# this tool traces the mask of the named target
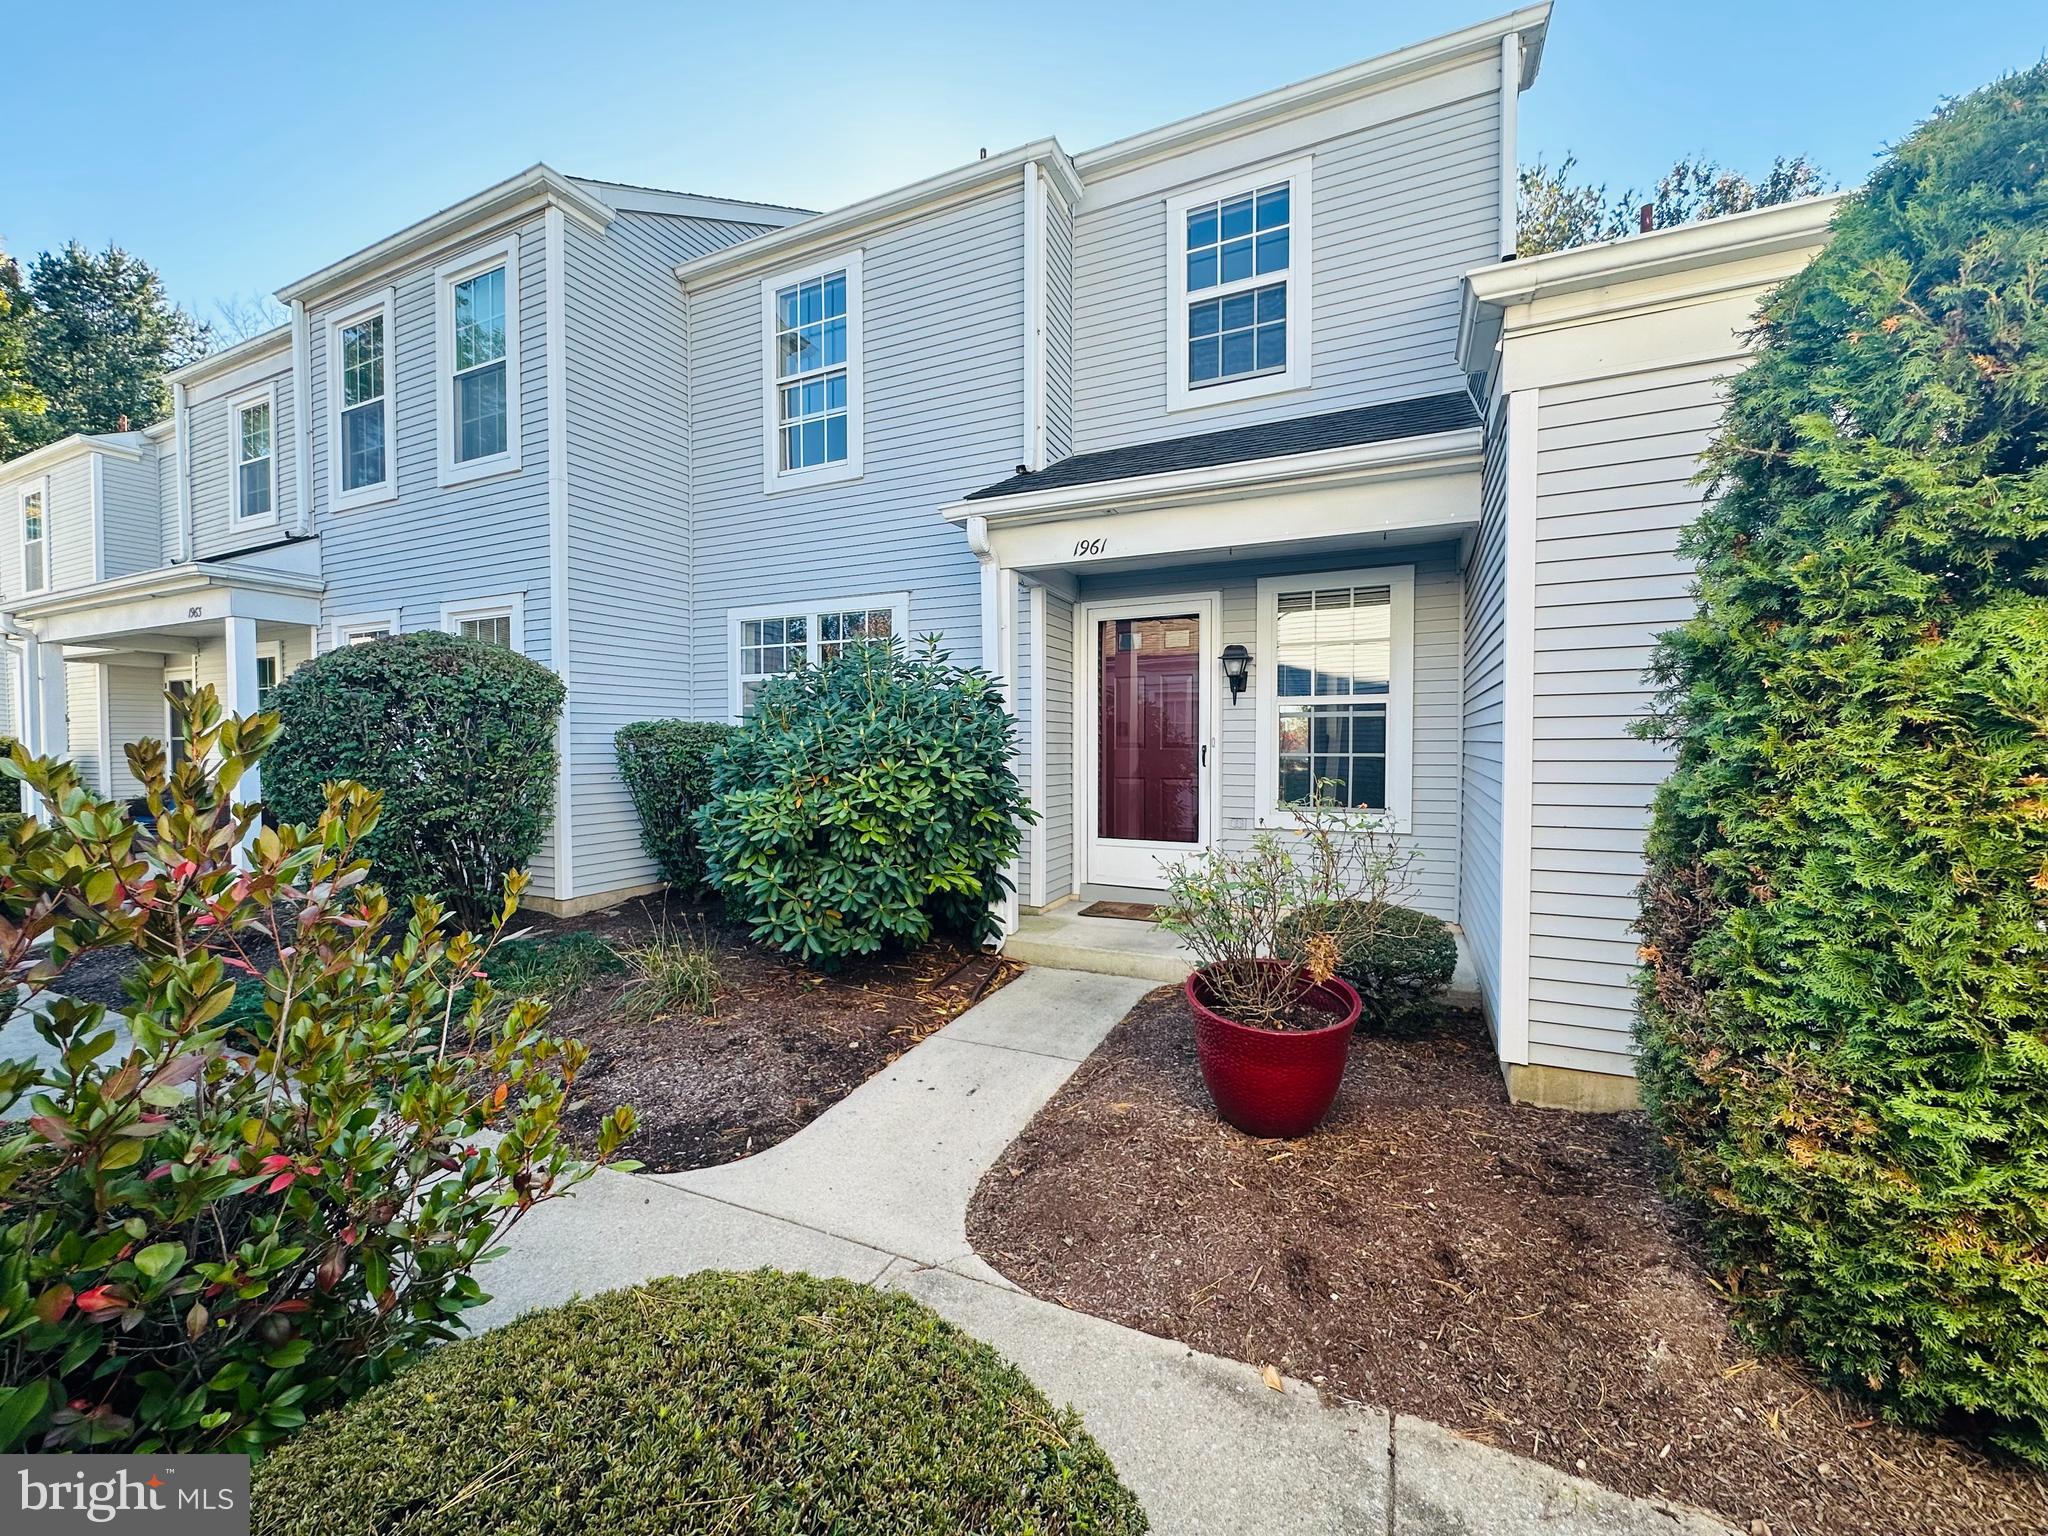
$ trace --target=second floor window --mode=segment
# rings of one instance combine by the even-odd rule
[[[1309,162],[1302,161],[1249,174],[1239,181],[1172,199],[1168,204],[1172,268],[1169,408],[1191,408],[1307,384]]]
[[[456,283],[453,287],[455,460],[460,463],[502,455],[508,446],[505,287],[505,269],[498,267]]]
[[[273,405],[267,397],[233,408],[235,457],[234,514],[238,522],[266,521],[273,516],[274,505]]]
[[[46,491],[40,487],[23,493],[20,502],[20,531],[23,560],[23,590],[31,592],[42,591],[48,584],[46,525]]]
[[[767,490],[854,478],[861,470],[861,372],[860,255],[856,252],[806,272],[769,279],[763,286],[767,351],[767,471],[763,479]]]
[[[372,307],[336,320],[329,331],[332,475],[334,504],[338,509],[388,499],[394,488],[392,457],[391,338],[392,305],[388,293]]]

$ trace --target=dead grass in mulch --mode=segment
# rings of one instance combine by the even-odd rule
[[[1296,1142],[1258,1141],[1220,1123],[1201,1083],[1186,1005],[1176,990],[1141,1001],[984,1178],[968,1216],[975,1248],[1012,1280],[1043,1297],[1200,1348],[1304,1376],[1334,1395],[1411,1413],[1630,1493],[1687,1502],[1778,1536],[1950,1536],[2048,1532],[2048,1479],[1984,1457],[1956,1440],[1873,1423],[1867,1408],[1748,1348],[1734,1332],[1686,1224],[1655,1190],[1655,1141],[1641,1116],[1577,1116],[1509,1104],[1482,1020],[1456,1013],[1412,1039],[1358,1038],[1340,1099],[1322,1131]]]
[[[620,947],[660,929],[695,934],[713,947],[721,985],[710,1017],[681,1012],[640,1020],[627,1017],[620,1006],[629,976],[599,976],[554,1007],[549,1028],[588,1043],[591,1053],[565,1121],[571,1140],[588,1151],[602,1118],[618,1103],[633,1105],[639,1124],[623,1153],[653,1171],[681,1171],[729,1162],[765,1150],[795,1133],[889,1063],[1014,977],[1022,969],[1013,962],[942,939],[904,955],[854,961],[826,976],[757,946],[707,914],[648,898],[583,919],[537,919],[528,924],[535,939],[576,929],[595,932]]]

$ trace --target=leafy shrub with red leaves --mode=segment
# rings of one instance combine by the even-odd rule
[[[260,805],[231,798],[278,732],[274,714],[224,720],[211,688],[184,702],[190,757],[168,774],[161,743],[131,745],[128,759],[148,791],[146,824],[84,790],[71,767],[14,753],[0,771],[27,784],[49,813],[0,833],[0,954],[11,989],[0,1022],[29,1010],[44,1047],[37,1059],[0,1061],[0,1449],[256,1450],[295,1431],[314,1408],[358,1393],[460,1326],[461,1313],[485,1299],[471,1272],[509,1225],[590,1174],[561,1142],[558,1125],[586,1048],[548,1035],[539,999],[495,1006],[482,964],[525,884],[517,874],[489,935],[452,931],[438,905],[420,898],[400,923],[357,852],[378,821],[380,797],[356,783],[334,783],[315,826],[262,826]],[[123,945],[138,953],[123,1028],[104,1008],[61,995],[66,969],[79,954]],[[260,1028],[229,1029],[236,978],[259,975],[265,996]],[[621,1108],[599,1136],[598,1162],[610,1161],[633,1123]]]

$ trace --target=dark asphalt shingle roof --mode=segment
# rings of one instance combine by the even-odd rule
[[[1447,393],[1138,444],[1069,456],[1032,473],[1016,474],[967,495],[969,501],[1184,470],[1205,468],[1477,427],[1480,421],[1469,396],[1461,390]]]

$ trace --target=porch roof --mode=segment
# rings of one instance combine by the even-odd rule
[[[1314,453],[1476,428],[1480,421],[1469,395],[1462,390],[1124,446],[1066,457],[1036,471],[1022,472],[968,494],[963,500],[970,502]]]
[[[38,594],[11,604],[10,615],[45,642],[63,644],[119,643],[154,632],[184,635],[204,633],[231,617],[310,625],[319,623],[323,583],[315,571],[202,560],[148,570],[79,587]]]

